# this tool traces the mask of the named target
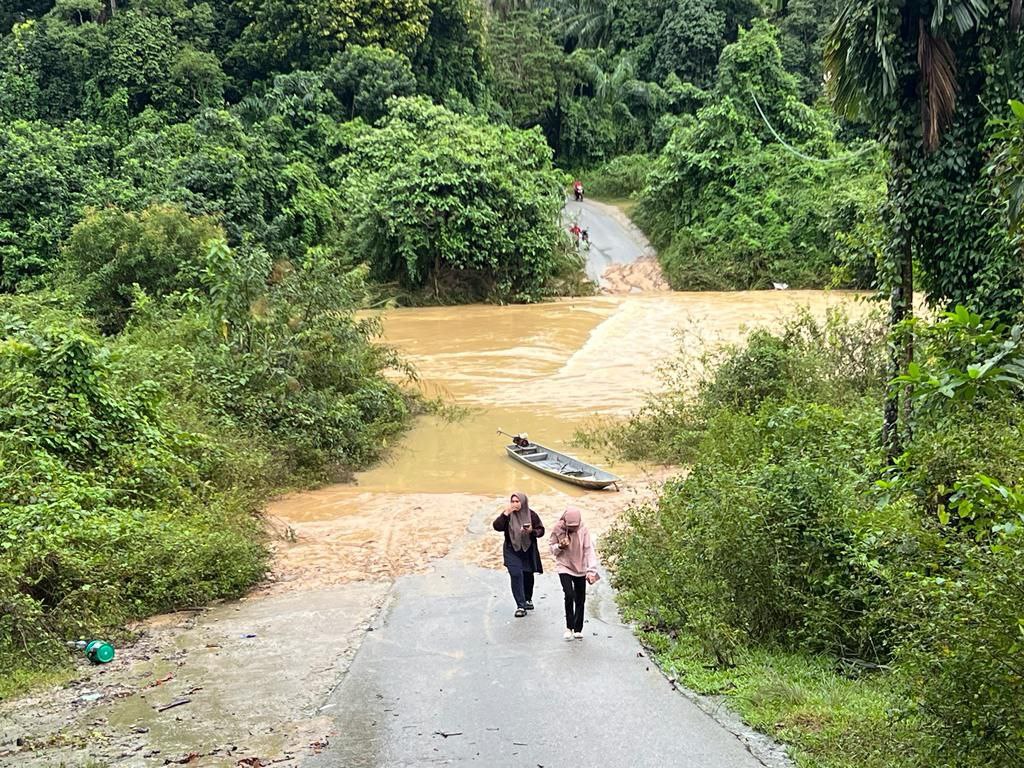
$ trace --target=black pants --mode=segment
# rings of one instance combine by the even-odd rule
[[[564,594],[564,602],[567,628],[576,632],[581,632],[584,620],[584,610],[587,582],[585,576],[574,576],[560,572],[559,576]]]
[[[535,574],[530,571],[515,569],[509,569],[512,593],[518,608],[525,609],[526,602],[532,602],[535,580]]]

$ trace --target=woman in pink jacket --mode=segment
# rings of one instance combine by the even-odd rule
[[[592,584],[598,580],[597,559],[591,535],[587,527],[583,524],[580,510],[570,506],[555,525],[549,538],[550,550],[555,559],[556,569],[563,588],[566,620],[565,640],[582,639],[582,632],[587,583]]]

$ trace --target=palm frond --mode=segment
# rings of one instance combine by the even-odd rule
[[[939,12],[940,7],[944,7],[944,3],[937,3],[933,11],[931,21],[931,30],[933,34],[938,34],[942,23],[946,15],[951,16],[960,34],[979,27],[990,9],[984,0],[962,0],[948,8],[948,13]]]
[[[626,55],[621,56],[616,64],[612,77],[616,82],[623,83],[635,79],[636,67],[631,57]]]
[[[932,152],[937,147],[943,131],[951,120],[955,112],[957,91],[955,55],[947,40],[941,37],[933,37],[922,18],[919,22],[918,51],[917,59],[922,78],[921,115],[925,149]]]
[[[826,86],[837,111],[849,117],[855,117],[880,96],[884,99],[895,93],[897,82],[894,60],[890,50],[891,44],[886,34],[889,25],[886,16],[888,5],[884,0],[875,0],[873,4],[866,4],[859,0],[849,0],[839,12],[825,40],[824,55]]]
[[[564,16],[567,37],[576,39],[582,47],[595,48],[601,48],[607,43],[616,14],[616,7],[615,0],[586,0]]]
[[[888,25],[884,15],[885,8],[882,3],[877,3],[875,11],[875,47],[882,65],[882,78],[883,94],[888,96],[896,92],[897,78],[894,64],[885,35]]]

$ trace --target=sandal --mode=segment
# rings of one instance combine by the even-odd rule
[[[515,617],[522,617],[526,616],[526,610],[522,608],[518,608],[515,612]]]

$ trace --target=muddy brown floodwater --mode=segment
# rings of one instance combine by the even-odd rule
[[[339,680],[395,577],[429,568],[432,561],[448,556],[491,567],[500,567],[500,538],[488,526],[511,492],[520,489],[550,526],[569,502],[582,507],[598,540],[630,502],[650,498],[673,469],[618,464],[569,445],[574,432],[598,419],[625,417],[660,387],[656,369],[682,351],[697,356],[704,346],[739,340],[750,328],[776,325],[802,307],[821,317],[830,306],[845,305],[856,315],[865,306],[850,293],[789,291],[686,294],[663,291],[565,300],[529,306],[472,306],[393,310],[383,316],[384,341],[397,348],[417,367],[424,392],[459,404],[466,412],[453,422],[434,415],[419,419],[379,466],[357,475],[354,482],[285,497],[270,504],[267,516],[274,553],[272,578],[246,600],[152,620],[139,626],[140,641],[104,668],[84,668],[76,681],[0,706],[0,765],[252,765],[298,765],[326,739],[326,721],[316,710]],[[532,439],[600,463],[625,478],[622,492],[586,492],[534,473],[507,459],[496,429],[527,432]]]
[[[483,506],[496,507],[513,489],[528,493],[537,509],[555,518],[571,497],[599,518],[597,529],[605,528],[621,507],[624,494],[587,491],[547,478],[506,458],[497,430],[528,433],[534,440],[597,462],[628,480],[627,485],[642,492],[665,471],[622,465],[570,445],[574,432],[600,419],[621,418],[638,408],[660,386],[657,369],[682,350],[698,356],[705,347],[740,340],[750,328],[777,325],[803,306],[818,316],[840,303],[856,313],[862,305],[850,293],[807,291],[715,293],[660,293],[568,299],[540,305],[447,307],[392,310],[384,316],[384,341],[402,351],[418,370],[424,392],[465,406],[466,414],[451,422],[437,415],[421,418],[381,465],[357,475],[354,482],[280,499],[269,508],[275,524],[295,540],[278,544],[275,589],[389,578],[426,567],[465,534],[465,522]],[[467,549],[467,558],[479,564],[500,564],[498,539],[492,536]]]

